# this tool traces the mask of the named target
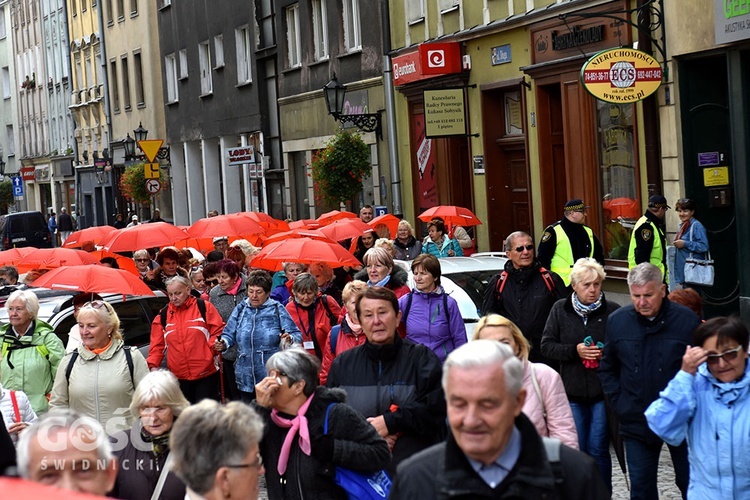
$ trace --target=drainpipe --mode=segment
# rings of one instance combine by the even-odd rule
[[[103,86],[102,92],[104,97],[104,107],[107,137],[108,141],[106,145],[110,152],[110,157],[114,159],[114,152],[111,146],[112,140],[112,128],[111,119],[109,90],[107,68],[108,60],[105,45],[105,36],[104,32],[105,28],[103,13],[103,2],[98,2],[97,8],[99,28],[99,38],[100,42],[102,74],[103,82],[101,82]],[[113,186],[114,205],[117,211],[122,210],[122,207],[117,206],[117,202],[119,189],[117,182],[112,183],[113,176],[116,181],[116,170],[113,165],[107,176],[108,179]],[[105,200],[104,220],[104,224],[109,224],[109,214],[106,213],[106,202]]]
[[[391,49],[391,42],[389,24],[389,0],[381,0],[381,26],[383,46],[383,62],[384,90],[389,159],[393,210],[393,214],[399,217],[403,215],[400,172],[397,145],[396,141],[397,133],[396,123],[395,96],[391,59],[390,55]]]

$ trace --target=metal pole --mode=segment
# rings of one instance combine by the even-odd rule
[[[391,50],[391,45],[389,23],[389,0],[381,0],[381,27],[383,43],[383,62],[384,90],[388,143],[389,161],[391,180],[391,196],[393,207],[393,214],[399,217],[403,215],[401,188],[401,182],[398,153],[396,139],[397,135],[395,101],[395,93],[393,83],[392,67],[390,54]]]

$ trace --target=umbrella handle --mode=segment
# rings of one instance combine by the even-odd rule
[[[219,361],[220,387],[221,404],[224,405],[226,404],[225,392],[224,371],[224,361],[221,355],[218,356]]]

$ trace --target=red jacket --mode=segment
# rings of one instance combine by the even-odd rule
[[[321,352],[321,356],[331,329],[338,317],[340,313],[341,308],[332,297],[325,295],[328,305],[328,309],[333,316],[334,320],[333,325],[330,320],[328,312],[322,302],[324,296],[317,296],[314,314],[314,325],[310,325],[309,316],[308,311],[298,304],[292,299],[286,306],[287,310],[302,334],[303,345],[307,350],[311,354],[319,357],[311,343],[313,339],[311,335],[314,331],[317,343]]]
[[[206,301],[206,321],[203,320],[195,297],[190,296],[181,307],[175,307],[172,303],[168,304],[166,329],[162,327],[161,314],[157,314],[151,325],[150,347],[147,361],[149,368],[155,368],[160,366],[165,353],[167,354],[167,367],[179,380],[195,380],[207,377],[218,370],[214,362],[215,353],[212,348],[215,341],[223,331],[224,323],[218,311],[210,302]]]
[[[337,337],[336,344],[336,352],[334,353],[331,348],[331,341],[330,336],[327,338],[319,377],[321,385],[325,385],[328,374],[335,357],[348,350],[359,346],[365,343],[366,339],[364,332],[362,332],[358,335],[353,334],[346,321],[342,319],[341,324],[341,329]],[[342,312],[347,309],[342,307]]]

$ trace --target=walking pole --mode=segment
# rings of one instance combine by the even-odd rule
[[[221,401],[222,405],[226,404],[225,396],[224,375],[224,368],[223,359],[220,353],[218,359],[220,378],[220,389]]]

